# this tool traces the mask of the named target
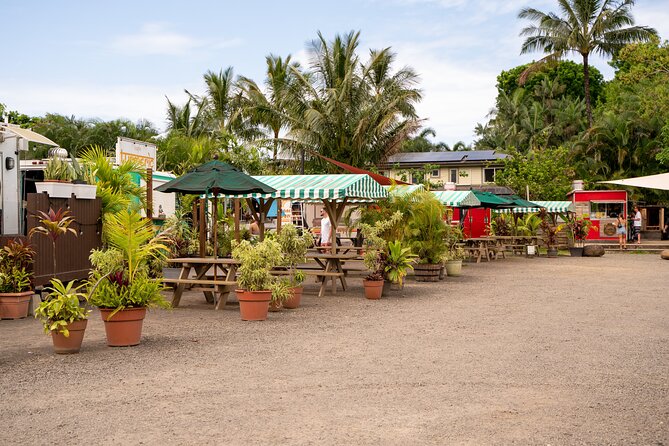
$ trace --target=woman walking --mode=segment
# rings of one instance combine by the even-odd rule
[[[626,229],[627,221],[624,214],[620,213],[617,217],[617,227],[616,234],[618,235],[619,243],[619,250],[625,250],[626,248],[627,231]]]

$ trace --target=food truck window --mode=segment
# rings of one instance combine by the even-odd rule
[[[616,218],[619,214],[624,212],[624,202],[590,202],[590,218],[593,219],[612,218]]]

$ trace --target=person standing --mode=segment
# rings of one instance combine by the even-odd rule
[[[633,233],[633,239],[636,238],[636,244],[640,244],[641,238],[642,216],[638,206],[634,206]]]
[[[616,232],[618,236],[619,242],[619,249],[623,250],[626,249],[627,236],[627,232],[626,228],[627,224],[627,221],[625,217],[625,214],[621,212],[617,217],[617,228]]]
[[[320,246],[331,246],[331,232],[332,228],[330,220],[324,208],[320,210],[321,222],[321,242]]]

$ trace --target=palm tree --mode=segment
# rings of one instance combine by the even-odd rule
[[[357,166],[374,164],[400,149],[401,144],[407,137],[420,128],[420,122],[413,106],[421,99],[420,91],[415,88],[418,78],[414,71],[407,67],[391,72],[395,56],[388,48],[377,51],[370,51],[370,58],[363,63],[356,52],[359,42],[359,33],[351,32],[343,36],[337,35],[332,42],[326,41],[320,32],[310,47],[311,71],[304,73],[293,70],[296,80],[291,90],[289,107],[291,118],[291,128],[288,135],[303,147],[329,157]]]
[[[280,137],[281,131],[288,128],[290,120],[287,114],[287,106],[290,91],[295,80],[294,72],[300,69],[299,63],[291,61],[290,54],[285,59],[271,54],[266,57],[267,71],[266,69],[265,91],[256,84],[252,79],[241,76],[238,81],[238,86],[242,90],[245,101],[243,109],[253,124],[257,124],[267,129],[271,140],[273,155],[273,160],[276,160],[277,154],[282,141]]]
[[[653,28],[642,26],[635,26],[631,11],[635,0],[557,0],[561,15],[551,12],[545,13],[533,8],[526,7],[521,10],[518,17],[522,19],[527,19],[535,23],[524,28],[519,35],[527,37],[521,48],[521,54],[540,50],[548,55],[537,63],[556,60],[571,52],[580,54],[583,60],[585,101],[589,127],[593,124],[591,105],[589,79],[589,57],[592,52],[605,56],[612,56],[625,45],[631,43],[647,41],[658,33]],[[530,71],[526,70],[521,77],[521,83]]]

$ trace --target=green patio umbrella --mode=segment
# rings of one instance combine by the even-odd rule
[[[526,200],[521,197],[517,195],[511,195],[509,196],[504,198],[512,200],[514,206],[512,207],[533,208],[539,208],[544,207],[536,203]]]
[[[213,193],[214,204],[216,208],[218,194],[268,193],[274,193],[275,189],[248,175],[227,163],[215,159],[192,170],[187,173],[156,188],[160,192],[169,193],[173,192],[208,196]],[[214,244],[214,256],[217,254],[217,239],[216,229],[217,219],[213,218]]]
[[[480,207],[488,208],[492,209],[505,208],[511,208],[516,206],[512,200],[499,196],[490,192],[479,191],[477,190],[472,190],[472,192],[481,203]]]

